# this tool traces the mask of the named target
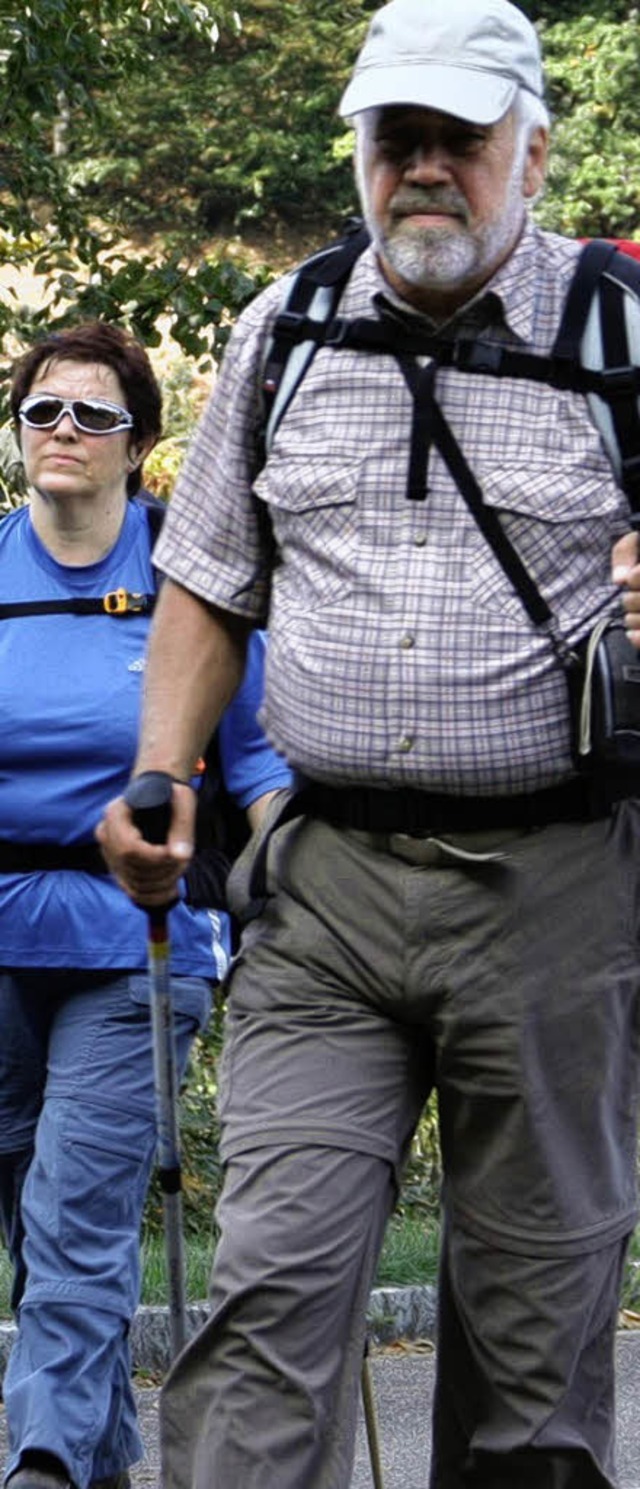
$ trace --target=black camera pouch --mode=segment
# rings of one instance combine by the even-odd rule
[[[577,767],[613,800],[640,793],[640,654],[630,642],[622,619],[608,616],[599,622],[582,648],[570,681],[572,700],[574,749]]]

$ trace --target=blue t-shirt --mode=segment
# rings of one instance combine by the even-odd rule
[[[149,616],[85,616],[69,614],[38,615],[0,620],[0,838],[23,843],[48,841],[64,845],[90,842],[107,802],[124,791],[136,751]],[[142,968],[146,965],[147,919],[109,876],[61,869],[55,871],[0,875],[0,965],[16,967]],[[6,602],[102,595],[118,588],[151,594],[156,586],[150,555],[150,533],[146,509],[134,499],[129,502],[121,532],[112,550],[97,563],[79,567],[57,563],[36,535],[26,506],[0,522],[0,600]],[[256,720],[263,689],[264,634],[252,634],[245,680],[220,724],[220,753],[225,783],[243,809],[264,792],[289,784],[289,770],[268,744]],[[228,947],[228,920],[221,912],[196,910],[181,902],[169,918],[173,972],[217,978],[224,971]]]

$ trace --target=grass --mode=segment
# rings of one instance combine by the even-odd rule
[[[440,1228],[437,1221],[395,1216],[388,1225],[376,1278],[376,1286],[395,1286],[425,1284],[435,1284],[437,1277]]]
[[[376,1286],[391,1286],[436,1284],[439,1231],[437,1222],[409,1216],[395,1216],[389,1224],[376,1278]],[[163,1241],[161,1236],[149,1235],[143,1245],[143,1303],[165,1305],[167,1297]],[[186,1245],[187,1267],[187,1294],[190,1301],[205,1299],[213,1245],[209,1238],[195,1238],[190,1236]],[[640,1313],[640,1227],[632,1239],[625,1268],[621,1306]],[[9,1318],[10,1268],[6,1252],[0,1249],[0,1318]]]
[[[154,1234],[147,1237],[143,1244],[143,1266],[142,1299],[145,1304],[156,1305],[167,1304],[167,1288],[163,1236]],[[189,1236],[185,1245],[186,1277],[186,1291],[189,1302],[206,1299],[208,1279],[211,1264],[213,1245],[210,1237],[197,1237]]]

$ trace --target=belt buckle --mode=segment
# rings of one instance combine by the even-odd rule
[[[420,835],[399,833],[389,835],[389,852],[407,862],[420,866],[427,866],[463,864],[486,864],[503,862],[510,857],[511,844],[521,836],[521,830],[516,828],[481,832],[456,832],[446,836],[427,831]]]
[[[388,849],[392,855],[417,866],[434,866],[442,861],[442,844],[428,830],[424,829],[417,833],[390,833],[388,839]]]

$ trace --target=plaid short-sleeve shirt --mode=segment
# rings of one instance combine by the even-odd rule
[[[407,475],[413,413],[412,397],[394,356],[328,348],[317,352],[275,435],[266,464],[259,470],[255,452],[265,347],[284,292],[275,284],[255,301],[238,321],[218,381],[178,481],[156,555],[163,571],[212,603],[270,626],[264,723],[273,742],[304,775],[338,784],[405,785],[462,795],[533,791],[571,775],[567,678],[547,635],[535,629],[435,449],[430,452],[425,500],[407,500]],[[468,375],[453,368],[437,372],[437,398],[480,485],[555,614],[558,632],[569,645],[585,637],[598,615],[618,602],[609,578],[611,544],[629,525],[629,510],[583,396],[519,380]],[[578,251],[577,245],[527,224],[518,246],[490,283],[446,329],[449,335],[492,337],[540,353],[550,351]],[[341,300],[341,316],[372,316],[394,299],[370,248],[356,264]]]

